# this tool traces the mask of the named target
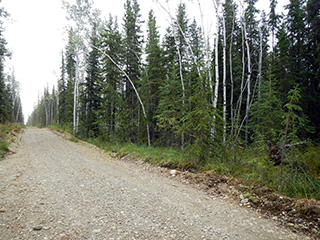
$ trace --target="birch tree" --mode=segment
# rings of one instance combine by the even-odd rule
[[[219,76],[219,16],[220,0],[213,0],[215,10],[216,24],[216,28],[215,45],[214,49],[215,55],[215,83],[213,99],[213,108],[215,112],[217,109],[218,98],[219,90],[219,85],[220,81]],[[216,133],[216,114],[214,114],[213,119],[214,117],[212,132],[213,138]]]
[[[79,83],[83,82],[85,76],[86,64],[86,57],[88,53],[88,49],[84,43],[89,42],[89,36],[90,28],[94,22],[97,23],[99,22],[99,18],[100,12],[92,7],[93,2],[89,0],[77,0],[75,5],[71,5],[66,1],[63,0],[63,5],[66,10],[68,14],[67,18],[71,23],[74,28],[74,36],[75,58],[75,76],[73,92],[73,133],[76,133],[78,131],[79,117],[78,110],[79,112]]]

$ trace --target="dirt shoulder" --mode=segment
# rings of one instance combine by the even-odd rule
[[[138,163],[134,161],[120,161],[109,156],[101,150],[91,145],[80,141],[76,143],[60,137],[48,130],[42,129],[28,128],[22,136],[16,150],[16,154],[8,156],[0,162],[0,239],[139,239],[311,239],[302,233],[296,233],[279,225],[277,221],[264,218],[260,213],[247,207],[242,207],[237,203],[232,201],[227,197],[206,194],[203,190],[195,187],[197,183],[191,184],[185,182],[188,178],[182,177],[183,173],[174,173],[169,170]]]

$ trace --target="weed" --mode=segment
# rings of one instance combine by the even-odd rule
[[[79,139],[75,137],[72,137],[68,139],[73,142],[78,142],[79,140]]]
[[[9,147],[9,143],[7,141],[1,140],[0,143],[0,158],[7,152]]]

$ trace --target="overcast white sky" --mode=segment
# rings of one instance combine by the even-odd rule
[[[12,58],[6,62],[7,71],[11,72],[14,68],[16,79],[20,82],[21,94],[24,116],[26,121],[31,113],[37,101],[38,95],[42,94],[44,87],[48,85],[51,89],[54,84],[55,86],[60,75],[61,57],[61,52],[65,47],[65,27],[67,24],[65,10],[62,9],[62,0],[2,0],[1,5],[10,15],[11,20],[6,22],[4,35],[8,43],[7,47],[12,51]],[[167,22],[168,16],[166,12],[157,4],[155,0],[137,0],[141,8],[142,19],[147,20],[149,9],[153,8],[156,14],[158,24],[161,32],[170,25]],[[95,4],[102,12],[103,16],[107,16],[111,13],[118,16],[119,24],[122,24],[124,4],[125,0],[94,0]],[[214,10],[212,0],[200,0],[207,30],[211,28],[211,34],[213,34],[214,26],[210,27],[214,18]],[[199,16],[198,0],[169,0],[171,5],[170,10],[174,16],[176,7],[180,2],[184,2],[188,3],[187,13],[191,20],[194,16]],[[260,0],[258,7],[268,9],[269,4],[269,0]],[[278,0],[281,5],[287,4],[288,0]],[[165,0],[158,1],[167,6]],[[67,0],[72,4],[76,0]],[[198,23],[200,26],[200,19]]]

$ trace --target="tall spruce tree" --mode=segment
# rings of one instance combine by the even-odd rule
[[[121,81],[122,77],[122,73],[116,65],[120,66],[122,65],[123,55],[122,38],[116,18],[114,18],[110,15],[109,19],[101,34],[100,39],[99,47],[104,54],[101,57],[101,66],[100,92],[101,104],[99,108],[98,121],[99,125],[103,132],[102,134],[109,140],[118,138],[119,139],[124,139],[124,136],[120,136],[121,130],[119,127],[126,124],[119,114],[119,113],[122,108],[124,112],[125,107],[122,100],[123,88],[122,89],[123,82]],[[110,56],[110,58],[106,56]]]
[[[165,79],[161,83],[159,87],[159,103],[156,115],[157,121],[157,131],[160,133],[158,141],[161,145],[168,146],[176,147],[180,146],[181,141],[180,136],[178,132],[181,127],[180,119],[182,118],[183,100],[183,93],[179,76],[179,61],[177,58],[177,48],[174,34],[172,28],[167,28],[167,32],[165,36],[162,44],[164,61],[165,73]]]
[[[158,133],[156,132],[157,124],[156,112],[159,104],[160,90],[159,88],[162,82],[165,78],[165,73],[163,57],[162,49],[160,47],[160,39],[156,24],[156,19],[152,10],[149,13],[148,23],[148,27],[147,31],[148,35],[146,45],[146,63],[144,75],[141,89],[147,104],[147,114],[148,118],[147,120],[150,124],[150,135],[152,142],[155,142],[158,137]]]
[[[3,19],[7,16],[7,12],[2,8],[0,8],[0,123],[4,123],[10,121],[11,109],[11,107],[9,99],[8,91],[6,87],[5,79],[4,66],[5,57],[7,56],[8,52],[6,48],[6,41],[3,35],[4,30],[3,23]]]
[[[73,29],[70,29],[68,35],[68,42],[66,48],[65,55],[66,53],[66,67],[67,81],[66,85],[65,102],[65,110],[64,108],[65,116],[64,122],[68,127],[72,127],[73,118],[74,98],[74,92],[76,68],[75,50],[74,39],[74,33]]]
[[[87,61],[87,69],[86,71],[87,75],[83,83],[81,83],[80,101],[81,105],[80,109],[80,114],[79,133],[87,138],[92,137],[97,137],[99,133],[99,130],[97,126],[97,112],[99,108],[101,103],[100,98],[100,89],[98,84],[100,76],[99,56],[99,52],[97,48],[98,45],[97,28],[96,24],[94,24],[90,41],[91,50],[89,53]]]
[[[61,55],[62,58],[61,63],[61,74],[60,78],[58,82],[58,100],[59,98],[58,107],[58,123],[62,125],[62,124],[66,123],[67,119],[66,112],[67,91],[66,72],[65,60],[64,53],[63,51]]]
[[[304,88],[308,85],[306,75],[306,64],[305,60],[306,54],[306,19],[305,4],[305,0],[291,0],[289,4],[285,7],[288,11],[288,14],[286,18],[287,30],[289,41],[289,60],[290,68],[288,72],[290,78],[294,82],[290,85],[290,89],[297,83],[301,83],[303,88]]]
[[[126,73],[136,88],[139,88],[141,81],[141,65],[142,43],[141,27],[140,12],[140,7],[137,0],[127,0],[125,4],[125,8],[124,23],[123,27],[124,29],[124,69]],[[124,93],[125,93],[124,100],[126,105],[126,109],[122,109],[123,117],[126,121],[126,129],[122,129],[126,134],[128,139],[133,142],[137,142],[140,127],[141,111],[137,96],[131,84],[128,80],[125,80],[125,84]]]
[[[312,137],[315,138],[320,139],[320,114],[318,114],[318,109],[320,109],[320,17],[319,13],[320,9],[320,1],[314,0],[308,0],[306,8],[307,14],[306,18],[307,24],[307,46],[308,54],[306,59],[307,63],[307,82],[308,86],[307,91],[305,96],[307,101],[304,107],[305,112],[308,116],[311,123],[315,130]]]

